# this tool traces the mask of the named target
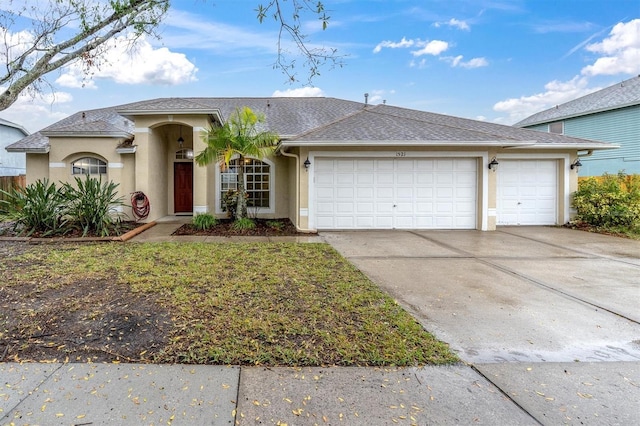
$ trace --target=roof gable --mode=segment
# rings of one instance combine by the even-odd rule
[[[513,125],[519,127],[529,126],[605,111],[637,105],[640,105],[640,75],[568,102],[548,109],[532,115]]]

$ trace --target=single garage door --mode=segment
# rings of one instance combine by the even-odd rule
[[[382,159],[326,158],[316,157],[314,164],[314,216],[316,229],[476,229],[477,160],[473,158],[388,158]]]
[[[500,160],[497,175],[497,199],[496,212],[498,225],[553,225],[557,223],[558,194],[557,164],[556,160]]]

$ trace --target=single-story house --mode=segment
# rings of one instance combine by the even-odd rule
[[[631,78],[568,102],[537,113],[515,124],[515,126],[576,137],[603,141],[618,145],[620,149],[603,151],[587,151],[580,154],[582,166],[580,176],[598,176],[605,173],[616,174],[621,171],[631,174],[640,174],[640,75]]]
[[[208,212],[224,218],[221,202],[222,195],[236,184],[235,168],[212,164],[202,167],[194,163],[193,156],[204,149],[203,134],[209,127],[222,124],[238,108],[246,106],[266,116],[265,127],[281,136],[275,154],[264,159],[247,159],[244,176],[249,194],[250,214],[266,218],[289,218],[302,231],[337,229],[495,229],[496,225],[562,225],[570,219],[570,194],[577,189],[576,159],[579,151],[609,149],[611,144],[385,105],[370,105],[336,98],[308,98],[164,98],[87,111],[81,111],[9,146],[8,151],[27,153],[27,184],[43,178],[53,181],[69,181],[81,174],[99,175],[117,183],[125,201],[135,191],[143,191],[151,205],[148,222],[172,215],[189,215]]]
[[[14,123],[0,118],[0,176],[17,176],[26,174],[26,161],[25,154],[21,152],[7,152],[6,147],[30,134],[24,127]]]

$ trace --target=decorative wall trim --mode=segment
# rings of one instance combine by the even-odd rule
[[[50,162],[49,164],[49,168],[66,168],[66,163],[62,162]]]

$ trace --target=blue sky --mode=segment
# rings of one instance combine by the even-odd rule
[[[364,93],[369,93],[369,103],[386,102],[392,105],[507,124],[512,124],[531,114],[640,74],[640,0],[493,0],[373,1],[325,0],[325,6],[331,18],[325,32],[314,15],[301,16],[309,44],[336,48],[344,63],[341,68],[323,68],[309,88],[299,83],[289,84],[283,74],[272,66],[276,58],[277,26],[268,18],[262,25],[257,22],[255,9],[260,0],[176,0],[160,29],[161,39],[145,38],[134,53],[124,52],[122,40],[112,49],[106,63],[87,81],[76,66],[48,75],[49,91],[34,99],[25,97],[9,109],[0,113],[0,117],[22,125],[32,132],[75,112],[159,97],[203,96],[208,97],[321,95],[364,102]],[[305,70],[299,69],[302,82],[306,82]]]

